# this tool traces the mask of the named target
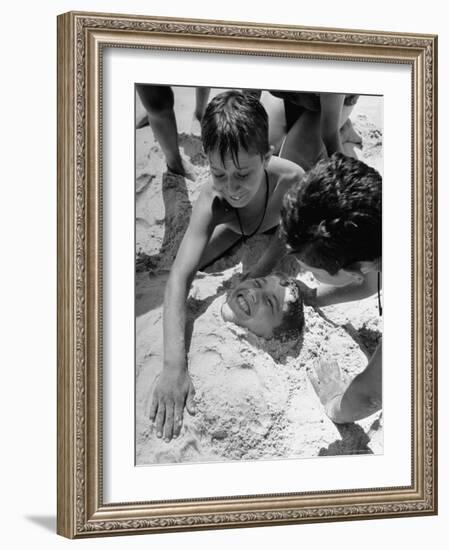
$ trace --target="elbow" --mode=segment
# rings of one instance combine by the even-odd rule
[[[346,424],[361,420],[381,410],[382,406],[382,397],[373,394],[358,395],[357,398],[351,401],[345,396],[338,400],[338,405],[331,408],[328,412],[329,417],[335,424]]]
[[[331,421],[335,423],[340,425],[352,423],[357,419],[351,416],[347,415],[346,416],[340,413],[335,413],[337,414],[328,415]]]
[[[331,410],[326,411],[327,415],[331,421],[337,424],[346,424],[354,422],[356,420],[355,416],[348,411],[344,411],[336,407]]]

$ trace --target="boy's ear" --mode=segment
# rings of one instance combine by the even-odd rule
[[[264,155],[263,159],[264,167],[267,165],[273,154],[274,150],[274,146],[271,145],[269,148],[268,152]]]

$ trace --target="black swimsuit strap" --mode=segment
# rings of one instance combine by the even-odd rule
[[[265,174],[266,190],[265,197],[265,201],[263,213],[260,221],[258,225],[254,231],[250,235],[245,235],[239,213],[237,207],[235,210],[239,225],[243,241],[246,242],[246,239],[250,238],[256,234],[259,230],[263,223],[265,216],[267,208],[269,195],[269,190],[268,175],[266,169],[264,170]]]

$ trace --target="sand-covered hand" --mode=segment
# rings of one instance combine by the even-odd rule
[[[150,420],[156,424],[156,434],[158,438],[163,438],[165,442],[170,442],[172,438],[177,438],[180,433],[182,427],[184,406],[190,414],[195,414],[194,396],[195,390],[187,369],[177,370],[175,371],[164,368],[156,383],[153,393],[150,411]]]
[[[307,372],[309,379],[328,416],[332,417],[332,410],[334,402],[341,397],[344,393],[347,385],[343,378],[341,371],[338,365],[335,361],[318,360]]]

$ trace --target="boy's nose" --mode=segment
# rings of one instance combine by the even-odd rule
[[[236,181],[231,178],[228,182],[228,187],[231,193],[235,193],[239,191],[240,187],[240,186],[239,182]]]
[[[250,297],[254,304],[257,304],[259,297],[259,290],[257,289],[252,288],[248,290],[248,293]]]

